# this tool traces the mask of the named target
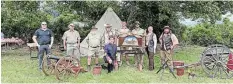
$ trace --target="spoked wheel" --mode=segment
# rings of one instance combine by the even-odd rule
[[[48,56],[44,56],[42,63],[42,69],[43,73],[47,76],[49,75],[53,75],[54,74],[55,66],[57,62],[57,60],[49,59],[50,55],[46,55]]]
[[[55,67],[55,72],[56,70],[55,75],[56,73],[56,78],[59,80],[64,80],[68,79],[71,75],[75,75],[75,77],[78,71],[73,68],[76,67],[77,63],[78,65],[78,60],[72,57],[64,57],[60,59],[59,60],[57,63]]]
[[[229,70],[227,66],[228,58],[229,58],[229,54],[231,53],[230,49],[229,49],[226,47],[211,47],[213,48],[206,49],[203,54],[201,60],[201,64],[203,69],[209,77],[216,78],[223,78],[221,79],[231,78],[233,75],[233,71],[227,71]]]
[[[212,48],[219,48],[223,47],[224,48],[228,48],[224,45],[220,44],[215,44],[211,45],[206,48],[205,49],[203,53],[203,54],[208,50]]]

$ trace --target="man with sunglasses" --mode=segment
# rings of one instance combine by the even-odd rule
[[[80,51],[79,53],[80,39],[81,39],[80,36],[79,32],[74,29],[75,27],[75,25],[71,23],[72,24],[69,24],[68,28],[70,29],[68,30],[64,33],[62,38],[63,40],[64,49],[67,51],[67,55],[72,56],[78,57],[77,58],[79,63],[77,64],[80,65]]]
[[[39,52],[38,51],[39,63],[39,70],[43,69],[42,68],[42,64],[44,52],[45,50],[46,54],[46,55],[50,53],[51,48],[53,44],[54,39],[54,35],[52,31],[51,30],[47,28],[47,24],[46,22],[42,22],[41,24],[41,28],[36,30],[32,38],[35,43],[37,44]]]

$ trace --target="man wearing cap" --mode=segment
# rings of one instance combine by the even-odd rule
[[[171,32],[171,28],[168,26],[164,26],[163,30],[164,28],[164,30],[159,39],[159,40],[161,44],[160,49],[161,47],[161,52],[160,50],[161,55],[160,56],[162,65],[165,61],[169,61],[167,62],[169,67],[169,68],[173,70],[172,56],[172,52],[173,50],[177,45],[178,44],[179,44],[177,37]]]
[[[127,23],[126,22],[122,22],[122,28],[121,28],[119,33],[119,37],[124,37],[128,36],[128,35],[130,31],[127,27],[126,25]],[[131,65],[129,63],[129,59],[127,53],[125,56],[126,60],[126,64],[129,65]],[[118,56],[118,61],[120,61],[120,62],[119,64],[121,65],[123,60],[122,61],[123,54],[120,55],[120,60],[119,59],[119,58]],[[128,50],[128,47],[121,47],[121,50]]]
[[[132,31],[132,34],[138,38],[142,38],[142,44],[145,44],[144,40],[145,42],[145,36],[144,38],[145,33],[144,29],[140,28],[140,24],[139,21],[135,21],[135,27]],[[143,62],[143,55],[136,54],[134,57],[135,57],[135,65],[136,67],[139,63],[139,67],[138,67],[141,72],[142,68],[143,64],[142,66]],[[146,45],[141,45],[144,46]]]
[[[91,57],[94,56],[95,56],[95,63],[97,67],[98,63],[98,57],[99,51],[101,47],[99,46],[101,46],[103,41],[102,40],[102,35],[97,33],[97,28],[94,26],[93,26],[91,31],[89,35],[88,33],[87,40],[86,39],[88,46],[88,57],[87,62],[88,60],[88,66],[87,67],[89,72],[91,68],[90,64],[91,66]]]
[[[67,51],[67,55],[72,56],[76,56],[78,60],[80,66],[80,51],[79,53],[80,49],[79,51],[80,39],[81,39],[79,33],[79,32],[74,29],[75,27],[75,25],[71,23],[72,24],[69,24],[68,28],[70,29],[68,30],[64,33],[62,38],[63,40],[64,49]]]
[[[53,44],[54,38],[53,32],[49,29],[47,28],[47,24],[46,22],[42,22],[41,24],[41,28],[36,30],[32,38],[33,40],[37,45],[39,50],[38,54],[39,56],[38,55],[39,59],[39,68],[41,71],[42,67],[42,63],[44,52],[45,51],[46,51],[46,55],[50,53],[51,48]]]

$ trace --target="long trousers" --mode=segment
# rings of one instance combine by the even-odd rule
[[[149,70],[154,70],[154,53],[149,51],[148,48],[149,47],[146,47],[146,51],[148,56],[149,64]]]

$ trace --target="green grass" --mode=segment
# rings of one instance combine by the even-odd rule
[[[73,83],[116,83],[114,82],[121,83],[131,83],[129,82],[138,83],[153,83],[157,82],[162,83],[194,83],[192,82],[199,83],[214,83],[218,82],[225,83],[231,83],[233,82],[232,78],[230,79],[226,79],[208,78],[207,76],[202,69],[201,66],[197,67],[198,68],[193,71],[197,74],[197,78],[193,79],[188,79],[187,72],[187,70],[185,70],[185,75],[181,76],[176,79],[172,77],[173,76],[169,73],[165,73],[163,77],[163,80],[160,80],[160,75],[155,73],[159,67],[159,52],[157,52],[155,59],[155,66],[156,66],[154,71],[149,71],[148,68],[148,59],[146,55],[144,58],[144,68],[142,72],[139,72],[135,67],[131,66],[126,66],[125,61],[124,63],[119,69],[118,71],[114,71],[113,73],[107,74],[107,70],[103,70],[101,75],[97,76],[93,76],[91,72],[84,73],[80,73],[78,77],[77,78],[71,77],[65,81],[58,81],[55,77],[54,75],[46,76],[41,72],[38,69],[38,60],[34,59],[35,60],[31,60],[29,56],[29,51],[26,49],[19,49],[17,50],[10,50],[1,53],[2,59],[1,58],[2,66],[1,77],[2,83],[68,83],[66,82]],[[185,62],[185,64],[195,63],[199,61],[200,60],[200,56],[202,52],[204,49],[203,47],[195,46],[190,46],[188,47],[182,48],[175,50],[174,60],[181,60]],[[81,60],[83,65],[86,65],[86,58],[82,58]],[[133,57],[131,57],[130,60],[131,64],[133,64]],[[37,52],[33,52],[34,57],[35,56]],[[86,66],[83,67],[86,68]]]

